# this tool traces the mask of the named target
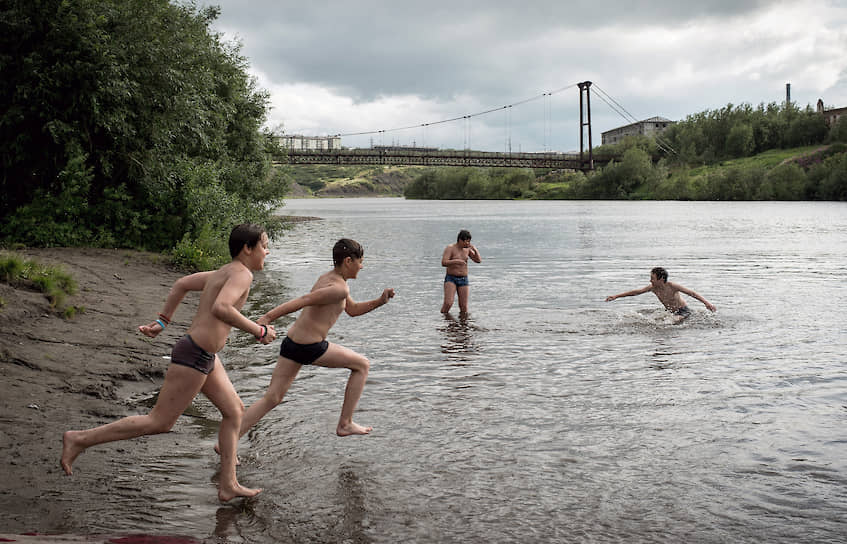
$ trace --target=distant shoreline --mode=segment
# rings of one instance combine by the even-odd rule
[[[320,220],[324,218],[312,216],[305,216],[283,215],[278,215],[275,217],[278,217],[284,221],[290,223],[295,223]]]

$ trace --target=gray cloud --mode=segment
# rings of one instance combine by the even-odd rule
[[[803,8],[787,2],[724,1],[702,2],[534,2],[372,2],[296,3],[288,1],[220,0],[221,15],[215,26],[230,38],[239,38],[254,70],[263,75],[266,86],[302,84],[319,87],[362,106],[387,97],[412,95],[442,106],[445,117],[463,113],[450,109],[459,105],[493,107],[584,80],[592,80],[620,101],[638,118],[660,115],[675,118],[728,103],[781,101],[785,82],[795,80],[796,99],[813,102],[826,90],[837,101],[847,99],[842,73],[847,65],[841,58],[847,45],[845,8],[820,0]],[[826,8],[827,17],[807,23],[805,34],[814,33],[812,41],[786,27],[784,39],[780,25],[792,26],[792,19],[813,17]],[[569,110],[560,116],[578,122],[578,92],[569,90]],[[604,104],[596,99],[598,121],[616,123]],[[835,71],[827,84],[824,73]],[[530,146],[545,145],[538,137]],[[598,134],[611,126],[594,127]],[[570,147],[578,135],[562,145]],[[397,119],[398,127],[410,119]]]

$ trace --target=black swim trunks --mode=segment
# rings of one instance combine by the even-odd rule
[[[195,369],[207,375],[211,372],[214,366],[215,355],[204,350],[195,344],[192,338],[186,334],[173,346],[170,362]]]
[[[675,311],[672,313],[675,315],[683,317],[688,317],[691,313],[691,311],[687,305],[679,308]]]
[[[286,336],[281,344],[280,356],[290,359],[302,365],[306,365],[311,364],[320,357],[327,351],[329,345],[328,341],[324,340],[320,342],[309,344],[300,344],[293,341]]]

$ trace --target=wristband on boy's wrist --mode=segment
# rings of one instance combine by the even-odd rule
[[[255,337],[259,340],[260,340],[264,339],[267,335],[268,331],[268,327],[265,325],[259,325],[261,329],[261,335],[255,335]]]
[[[164,323],[162,319],[158,319],[158,318],[154,321],[159,324],[163,330],[166,328],[166,324]]]
[[[166,325],[169,325],[171,321],[168,317],[161,313],[159,313],[158,316]]]

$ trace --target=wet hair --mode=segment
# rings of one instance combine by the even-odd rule
[[[343,238],[337,242],[333,248],[333,261],[335,266],[337,267],[341,266],[346,258],[349,257],[356,259],[362,259],[364,252],[363,247],[357,242],[351,239]]]
[[[228,244],[231,257],[234,258],[239,255],[242,250],[245,246],[252,249],[260,242],[265,231],[264,227],[255,224],[243,223],[235,227],[232,231],[230,235]]]
[[[471,239],[471,233],[467,230],[463,229],[459,231],[457,238],[457,242],[465,240],[470,241]]]
[[[651,274],[655,275],[657,279],[664,280],[662,281],[667,281],[668,277],[668,274],[666,270],[662,267],[656,267],[651,270]]]

